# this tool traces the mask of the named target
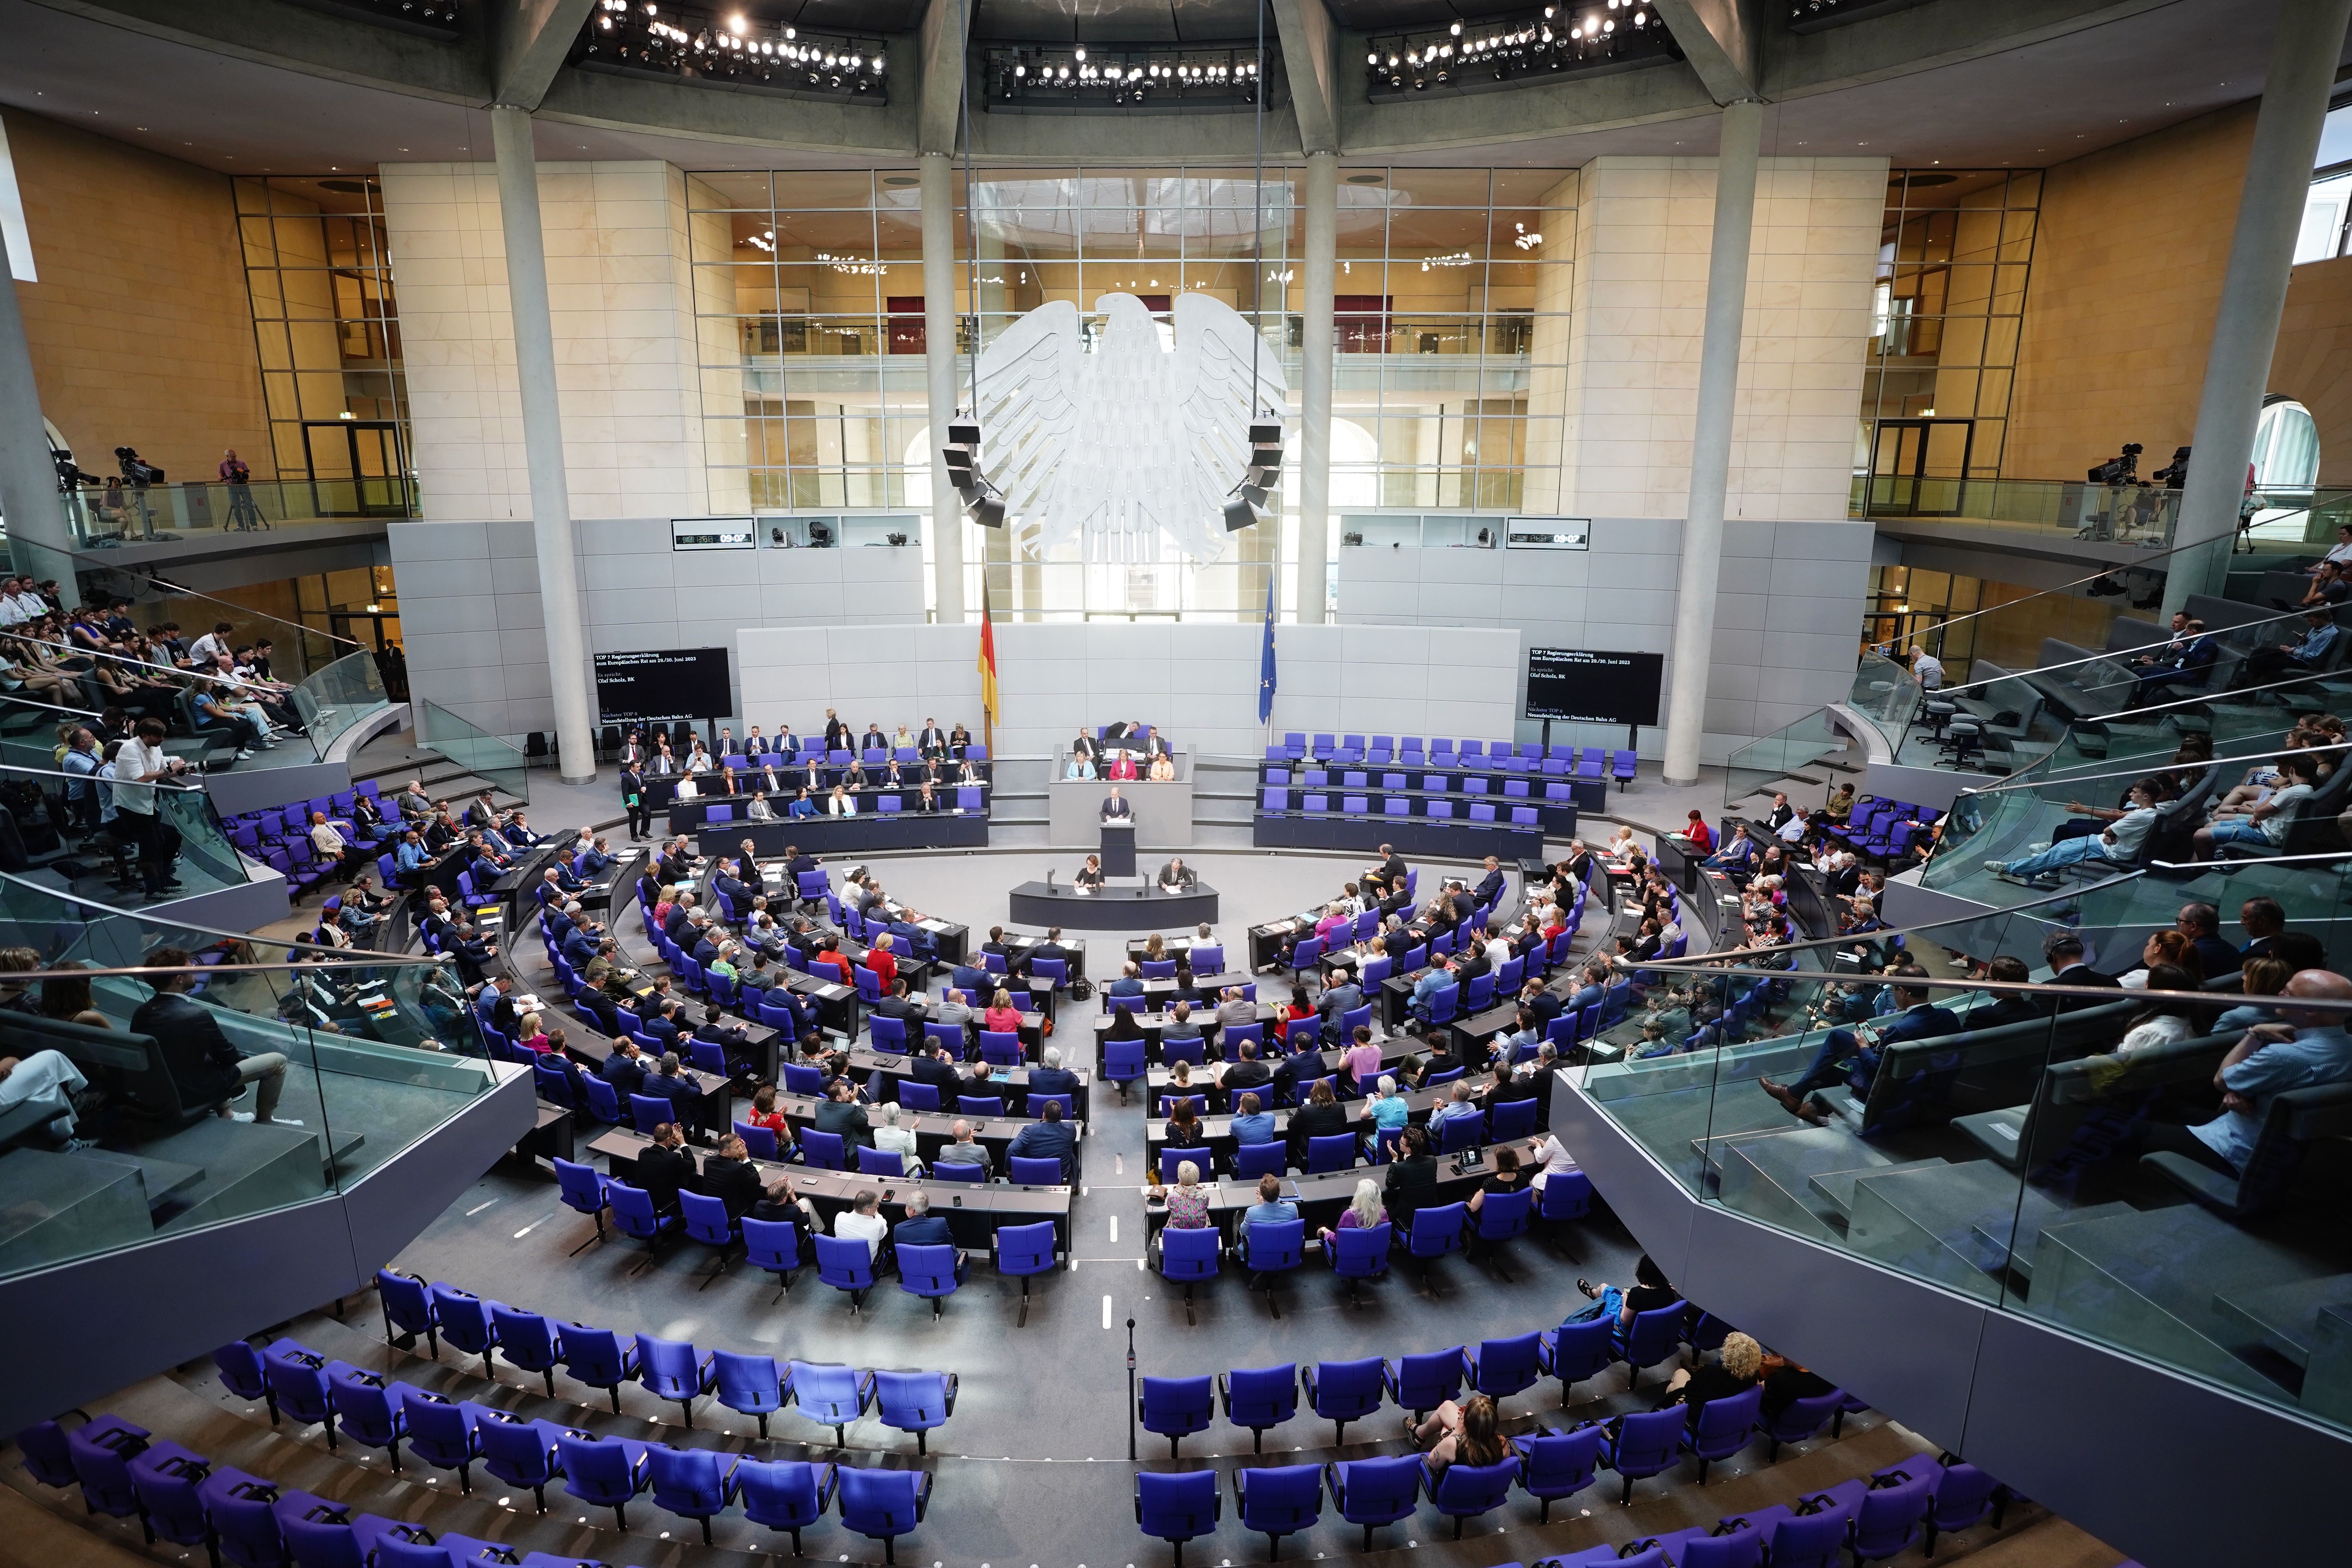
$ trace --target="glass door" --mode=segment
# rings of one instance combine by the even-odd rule
[[[337,420],[304,422],[300,427],[318,516],[406,516],[408,509],[398,426],[393,421]]]

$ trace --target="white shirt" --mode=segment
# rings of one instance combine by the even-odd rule
[[[117,752],[114,804],[118,809],[147,816],[153,816],[157,809],[153,784],[133,782],[163,771],[171,759],[160,747],[150,747],[135,735],[124,742]]]
[[[1577,1172],[1579,1165],[1556,1135],[1549,1135],[1535,1152],[1540,1164],[1530,1179],[1530,1185],[1538,1186],[1552,1174]]]
[[[1913,671],[1924,690],[1932,692],[1940,689],[1944,680],[1944,668],[1939,660],[1932,655],[1923,651],[1916,658]]]
[[[920,1169],[916,1136],[911,1129],[886,1124],[873,1128],[875,1145],[879,1151],[899,1153],[904,1165],[911,1172]]]
[[[674,792],[674,799],[688,800],[698,798],[698,789],[691,774],[681,778]]]
[[[835,1235],[838,1237],[852,1237],[867,1240],[870,1257],[878,1254],[879,1244],[887,1237],[888,1224],[878,1213],[872,1215],[861,1215],[853,1210],[845,1210],[837,1215],[835,1224]]]
[[[2162,1015],[2131,1029],[2116,1048],[2116,1055],[2127,1057],[2137,1052],[2162,1045],[2192,1038],[2195,1031],[2189,1020],[2172,1015]]]
[[[215,634],[207,633],[199,638],[190,648],[189,655],[192,661],[199,669],[211,670],[215,668],[219,655],[234,651]]]
[[[854,816],[856,813],[856,803],[854,797],[845,795],[838,796],[829,796],[827,800],[827,814],[838,816]]]

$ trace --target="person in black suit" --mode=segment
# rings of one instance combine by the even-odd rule
[[[722,1141],[717,1152],[705,1160],[699,1187],[705,1194],[721,1200],[730,1219],[740,1220],[751,1213],[766,1196],[757,1171],[749,1160],[747,1148],[740,1137],[730,1133]]]
[[[1127,822],[1132,820],[1132,810],[1128,802],[1122,798],[1118,788],[1115,784],[1100,807],[1100,818],[1103,823]]]
[[[1165,863],[1159,874],[1158,884],[1161,891],[1171,893],[1194,891],[1198,887],[1198,875],[1194,869],[1185,865],[1181,855]]]
[[[1048,929],[1045,941],[1038,944],[1030,952],[1027,968],[1040,959],[1067,963],[1072,959],[1070,952],[1060,944],[1061,928],[1055,926]]]
[[[748,1055],[751,1047],[748,1032],[741,1027],[728,1024],[720,1005],[713,1003],[706,1005],[702,1020],[694,1030],[694,1038],[719,1045],[727,1054],[737,1057]]]
[[[1030,1093],[1050,1095],[1075,1094],[1079,1086],[1076,1075],[1064,1067],[1062,1054],[1058,1047],[1047,1046],[1043,1051],[1042,1065],[1030,1070],[1026,1083]]]
[[[1042,1119],[1024,1126],[1008,1145],[1008,1157],[1041,1159],[1051,1158],[1059,1161],[1065,1183],[1075,1179],[1076,1139],[1075,1132],[1063,1120],[1059,1101],[1047,1102]]]
[[[927,719],[924,726],[918,735],[918,751],[925,758],[935,758],[946,754],[950,744],[947,733],[937,726],[936,719]]]
[[[2243,962],[2237,949],[2220,936],[2218,910],[2209,903],[2192,902],[2183,906],[2177,916],[2176,928],[2189,937],[2208,980],[2241,971]]]
[[[1256,1042],[1245,1039],[1239,1045],[1237,1058],[1226,1067],[1218,1085],[1230,1106],[1243,1091],[1262,1089],[1275,1081],[1277,1075],[1260,1059]],[[1286,1098],[1292,1092],[1296,1073],[1287,1074],[1280,1090]]]
[[[1293,1163],[1304,1169],[1311,1138],[1344,1133],[1349,1130],[1347,1111],[1338,1104],[1329,1084],[1319,1079],[1309,1092],[1307,1103],[1293,1112],[1289,1121],[1290,1157]]]
[[[1474,902],[1477,905],[1491,907],[1498,901],[1506,887],[1506,877],[1499,868],[1497,858],[1489,855],[1484,861],[1486,874],[1475,892]]]
[[[699,1130],[701,1119],[699,1106],[702,1090],[698,1081],[685,1070],[677,1055],[667,1049],[660,1058],[656,1071],[647,1077],[636,1092],[641,1096],[664,1098],[670,1102],[674,1120],[685,1130]]]
[[[1402,1132],[1399,1157],[1389,1165],[1383,1185],[1383,1204],[1397,1235],[1408,1234],[1424,1190],[1434,1186],[1439,1177],[1438,1163],[1432,1153],[1428,1131],[1423,1124],[1409,1124]]]
[[[614,1050],[597,1068],[597,1076],[612,1085],[625,1116],[629,1097],[639,1091],[646,1078],[641,1048],[632,1040],[621,1038],[615,1040]]]
[[[652,1141],[640,1152],[635,1163],[636,1184],[646,1191],[657,1212],[677,1209],[680,1188],[698,1180],[692,1157],[683,1147],[682,1130],[672,1122],[658,1123]]]
[[[941,1108],[952,1109],[962,1081],[946,1048],[933,1041],[928,1047],[916,1053],[908,1064],[908,1076],[915,1081],[930,1086],[936,1091]]]
[[[875,722],[869,721],[868,728],[861,739],[860,751],[887,751],[890,750],[888,738]]]
[[[908,1194],[905,1217],[895,1229],[892,1237],[894,1247],[941,1245],[953,1246],[953,1238],[946,1217],[930,1212],[929,1194],[919,1189]],[[958,1262],[961,1268],[963,1256],[959,1252]]]
[[[2271,956],[2278,937],[2284,930],[2285,918],[2283,905],[2267,897],[2257,897],[2244,900],[2238,921],[2250,939],[2238,950],[2241,961],[2262,956]]]
[[[2049,984],[2105,989],[2121,989],[2118,978],[2095,970],[2084,962],[2085,950],[2082,937],[2070,931],[2060,931],[2045,940],[2044,952],[2053,972]],[[2058,997],[2054,1011],[2062,1013],[2100,1005],[2092,999],[2081,997]]]
[[[1961,1026],[1956,1015],[1933,1002],[1930,990],[1915,983],[1927,978],[1924,971],[1913,966],[1895,972],[1895,1000],[1904,1010],[1879,1026],[1871,1043],[1864,1046],[1854,1030],[1831,1029],[1804,1074],[1784,1088],[1768,1077],[1759,1078],[1759,1087],[1791,1114],[1808,1121],[1819,1123],[1828,1121],[1828,1109],[1811,1095],[1844,1080],[1851,1072],[1874,1071],[1885,1047],[1905,1041],[1959,1034]]]
[[[1383,844],[1378,847],[1382,859],[1378,867],[1367,871],[1360,879],[1367,891],[1376,889],[1384,895],[1401,894],[1405,887],[1408,868],[1391,845]]]
[[[1003,926],[992,926],[980,950],[982,954],[994,954],[1005,960],[1007,975],[1018,975],[1024,972],[1026,961],[1015,945],[1007,942]]]
[[[824,732],[826,751],[849,749],[853,736],[850,727],[839,719],[835,710],[828,708],[826,711],[826,721]]]
[[[647,799],[644,777],[635,764],[625,764],[619,774],[620,793],[627,817],[631,842],[639,842],[650,836],[652,822],[651,808]]]

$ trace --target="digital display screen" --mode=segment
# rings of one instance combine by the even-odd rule
[[[1654,727],[1657,723],[1663,673],[1663,654],[1535,647],[1528,653],[1526,718]]]
[[[752,550],[757,548],[756,520],[746,518],[673,520],[673,550],[677,552],[712,550]]]
[[[1591,525],[1590,519],[1539,517],[1513,517],[1507,520],[1505,539],[1507,548],[1581,551],[1589,550]]]
[[[601,723],[622,723],[715,719],[732,715],[729,651],[723,647],[634,651],[596,654],[593,662]]]

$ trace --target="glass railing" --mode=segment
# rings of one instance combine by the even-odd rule
[[[121,813],[107,820],[113,784],[105,776],[81,776],[60,772],[45,749],[41,766],[0,765],[0,802],[6,804],[27,850],[37,860],[57,851],[68,852],[41,869],[62,879],[74,895],[101,901],[112,895],[135,899],[142,881],[135,867],[140,851],[135,835],[118,827]],[[171,896],[183,898],[247,884],[248,873],[206,792],[196,784],[156,782],[153,785],[158,821],[178,835],[171,873],[180,883]]]
[[[86,487],[66,492],[64,499],[79,548],[89,551],[173,541],[189,535],[207,536],[377,519],[404,519],[418,516],[418,489],[414,479],[386,478],[257,480],[242,486],[205,483],[167,483],[138,489],[124,486]]]
[[[1919,519],[2038,536],[2045,540],[2119,544],[2153,551],[2171,548],[2182,491],[2147,485],[2109,486],[2081,481],[1855,475],[1851,484],[1850,516],[1871,519]],[[2335,542],[2335,530],[2352,511],[2352,490],[2325,489],[2308,492],[2258,494],[2249,532],[2253,542],[2278,547],[2315,545],[2323,552]]]
[[[389,700],[373,652],[363,650],[350,653],[309,675],[297,685],[292,699],[320,759],[325,759],[332,743],[348,730],[386,707]]]
[[[0,1054],[19,1058],[10,1079],[26,1091],[0,1110],[0,1278],[316,1199],[348,1187],[463,1110],[498,1081],[464,995],[451,973],[435,961],[373,955],[289,963],[283,947],[256,952],[253,939],[111,909],[0,874]]]
[[[1846,736],[1832,722],[1824,710],[1729,752],[1725,764],[1725,804],[1727,808],[1779,781],[1790,777],[1822,758],[1846,750]]]
[[[528,763],[523,752],[504,739],[482,730],[432,701],[420,700],[415,705],[417,741],[421,744],[474,776],[489,782],[512,798],[529,801]]]
[[[2195,972],[2162,975],[2158,989],[2049,988],[1978,978],[1990,960],[2012,958],[2044,975],[2043,942],[2063,928],[2083,936],[2098,970],[2135,969],[2150,931],[2165,929],[2195,891],[2145,877],[2141,903],[2116,891],[1902,933],[1900,953],[1921,971],[1891,984],[1877,973],[1889,933],[1855,940],[1824,969],[1774,970],[1739,953],[1733,964],[1648,964],[1654,984],[1570,1079],[1697,1200],[2321,1422],[2352,1429],[2352,1243],[2340,1223],[2352,1186],[2340,1150],[2352,1127],[2352,1077],[2336,1030],[2344,1004],[2204,986]],[[2227,885],[2229,914],[2247,896],[2280,897],[2292,921],[2337,955],[2347,913],[2340,857],[2326,864],[2253,869]],[[2224,1067],[2252,1022],[2309,1029],[2315,1046],[2285,1047]],[[1641,1019],[1664,1016],[1674,1029],[1646,1034]]]

